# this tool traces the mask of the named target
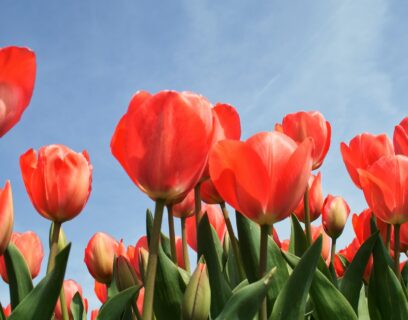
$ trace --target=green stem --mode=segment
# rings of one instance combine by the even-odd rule
[[[312,242],[311,229],[310,213],[309,200],[309,188],[308,185],[304,194],[304,208],[305,218],[304,216],[305,224],[305,228],[306,238],[308,246],[310,246]]]
[[[201,198],[200,191],[201,183],[198,183],[194,189],[195,207],[196,223],[198,228],[198,225],[200,221],[203,214],[201,211],[202,208],[201,203]]]
[[[239,251],[239,247],[238,242],[234,234],[234,233],[228,211],[225,205],[225,202],[221,202],[223,203],[220,203],[221,210],[222,210],[225,222],[231,243],[233,251],[237,264],[240,280],[244,280],[245,278],[245,273],[243,267],[242,259]]]
[[[163,214],[164,204],[164,200],[157,200],[155,210],[153,225],[153,229],[151,234],[149,246],[149,254],[148,263],[145,282],[145,292],[143,308],[143,320],[151,320],[153,316],[153,306],[154,290],[156,273],[157,267],[158,253],[160,234]]]
[[[336,248],[336,240],[337,240],[336,238],[332,238],[331,253],[330,259],[330,263],[331,267],[335,268],[334,267],[334,263]]]
[[[259,275],[261,279],[262,278],[266,271],[267,259],[267,249],[268,237],[270,230],[270,226],[268,225],[262,225],[261,228],[260,249],[259,271]],[[267,318],[267,302],[266,297],[263,301],[259,311],[259,320],[266,320]]]
[[[395,224],[394,227],[394,270],[396,275],[399,280],[401,279],[400,264],[400,224]]]
[[[181,220],[181,225],[182,239],[183,257],[186,271],[190,272],[190,262],[189,258],[188,251],[186,236],[186,217],[182,217]]]
[[[168,216],[169,234],[170,238],[171,252],[172,260],[177,266],[177,258],[176,243],[175,234],[174,223],[174,219],[172,211],[172,205],[169,205],[167,206]]]
[[[391,231],[391,224],[387,224],[386,235],[386,247],[388,252],[390,253],[390,247]]]
[[[64,288],[62,288],[60,294],[60,298],[61,306],[62,316],[63,320],[69,320],[69,315],[67,307],[67,304],[65,296]]]

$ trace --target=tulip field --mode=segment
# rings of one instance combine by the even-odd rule
[[[49,226],[49,243],[41,243],[40,237],[34,231],[16,232],[13,221],[20,218],[13,211],[12,181],[3,181],[0,191],[0,274],[9,291],[9,301],[0,301],[0,320],[81,320],[85,319],[162,320],[251,319],[266,320],[307,319],[312,320],[343,319],[408,320],[408,268],[405,257],[408,251],[408,116],[396,124],[392,139],[385,134],[355,133],[351,141],[332,146],[332,126],[320,111],[299,111],[274,120],[273,130],[255,133],[246,140],[241,139],[241,123],[245,122],[231,104],[213,103],[199,93],[162,90],[154,93],[138,90],[133,96],[121,119],[111,119],[115,126],[110,145],[111,154],[139,191],[151,200],[153,210],[138,213],[146,231],[132,245],[126,246],[103,230],[94,234],[83,249],[84,263],[94,283],[94,293],[101,303],[100,308],[90,310],[80,283],[65,277],[74,235],[64,233],[64,223],[75,219],[85,207],[92,191],[93,157],[86,150],[78,152],[63,144],[49,144],[37,149],[21,150],[19,161],[22,180],[33,207]],[[7,134],[19,121],[30,102],[35,87],[37,63],[35,51],[24,47],[9,46],[0,49],[0,138],[7,139]],[[350,214],[353,210],[341,195],[323,194],[321,168],[331,147],[340,148],[343,162],[356,193],[360,192],[368,208],[359,214]],[[350,218],[355,235],[343,249],[335,246]],[[290,239],[281,239],[275,223],[290,220]],[[33,279],[39,276],[43,259],[44,277],[34,284]],[[44,257],[44,246],[49,246],[49,255]],[[180,234],[176,234],[175,224],[180,224]]]

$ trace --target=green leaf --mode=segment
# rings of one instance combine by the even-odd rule
[[[289,248],[289,252],[296,255],[296,256],[301,257],[308,247],[306,237],[302,227],[297,217],[293,214],[291,214],[291,232]]]
[[[271,317],[272,320],[285,319],[304,319],[305,310],[308,292],[312,282],[315,270],[317,266],[318,260],[321,254],[322,246],[322,237],[320,236],[310,248],[305,253],[302,258],[294,269],[291,275],[279,295],[274,306]]]
[[[371,319],[390,319],[394,320],[401,319],[408,319],[408,303],[401,284],[390,267],[389,266],[389,255],[380,237],[373,248],[373,254],[374,260],[373,267],[368,288],[368,305]]]
[[[363,277],[366,266],[369,260],[374,246],[378,238],[378,231],[372,235],[363,243],[358,251],[355,256],[353,260],[349,265],[342,279],[340,286],[340,290],[347,299],[357,314],[358,310],[360,292],[363,284]]]
[[[364,285],[363,285],[360,291],[360,295],[358,303],[358,319],[361,320],[370,320],[369,312],[368,308],[367,299],[365,293],[365,289]]]
[[[224,256],[226,256],[226,259],[225,264],[223,270],[232,288],[236,287],[241,281],[238,268],[238,263],[234,254],[233,250],[230,248],[226,249],[227,245],[225,244],[229,242],[229,247],[230,245],[230,239],[227,232],[225,236],[224,241]]]
[[[170,259],[172,258],[171,251],[171,247],[170,240],[167,236],[162,233],[161,234],[161,242],[162,248],[164,252]],[[150,237],[151,231],[153,227],[153,217],[152,212],[148,209],[147,208],[146,215],[146,232],[148,240],[148,243],[150,243]]]
[[[140,289],[140,286],[134,286],[120,292],[108,300],[101,308],[98,315],[98,320],[107,320],[120,319],[125,311],[129,309],[132,305],[136,299],[137,294]]]
[[[244,320],[253,318],[259,310],[261,304],[265,297],[270,286],[272,282],[271,280],[273,276],[276,271],[276,268],[274,268],[269,272],[261,279],[251,284],[245,286],[235,291],[234,293],[228,301],[223,310],[220,314],[216,319],[220,320],[225,319],[240,319]]]
[[[62,251],[58,253],[55,259],[55,266],[53,270],[41,280],[33,290],[23,299],[12,313],[8,319],[11,320],[20,320],[22,319],[27,320],[50,319],[52,315],[62,287],[71,244],[69,243]]]
[[[77,292],[72,299],[72,301],[70,307],[71,312],[73,319],[74,320],[86,320],[86,313],[84,307],[82,298],[79,292]]]
[[[9,281],[10,299],[12,310],[14,310],[17,306],[24,298],[28,294],[30,293],[33,288],[33,282],[32,284],[31,274],[23,256],[18,249],[14,244],[10,243],[7,248],[4,254],[4,259],[7,271]]]

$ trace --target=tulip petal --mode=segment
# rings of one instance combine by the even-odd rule
[[[230,104],[217,103],[213,109],[218,119],[221,126],[223,139],[239,140],[241,135],[241,128],[239,115],[235,109]]]

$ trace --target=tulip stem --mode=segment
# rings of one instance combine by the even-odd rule
[[[304,194],[304,200],[305,226],[305,231],[306,235],[307,245],[310,246],[312,242],[311,231],[310,213],[309,200],[309,188],[308,185]]]
[[[228,211],[226,207],[225,202],[221,202],[220,205],[222,211],[229,236],[236,261],[240,278],[240,280],[244,280],[245,278],[245,273],[243,267],[242,259],[239,251],[239,247],[238,242],[234,234]]]
[[[396,275],[399,280],[401,279],[400,264],[400,224],[394,224],[394,270]]]
[[[336,238],[332,238],[331,254],[330,259],[330,264],[333,269],[334,267],[334,262],[336,247],[336,240],[337,240]]]
[[[386,247],[388,252],[390,253],[390,248],[391,232],[391,224],[387,224],[386,235]]]
[[[267,261],[267,250],[268,238],[270,230],[270,226],[268,225],[261,225],[260,250],[259,271],[259,277],[262,278],[266,271]],[[266,320],[267,318],[267,302],[266,297],[263,301],[259,311],[259,320]]]
[[[185,270],[188,272],[190,272],[190,262],[189,258],[188,251],[186,236],[186,217],[182,217],[181,220],[181,224],[182,240],[183,258],[185,266]]]
[[[153,306],[154,290],[157,267],[158,255],[159,243],[162,220],[163,214],[164,204],[164,200],[156,200],[155,212],[154,217],[153,225],[153,229],[151,233],[149,247],[149,255],[145,283],[145,292],[143,308],[143,320],[151,320],[153,316]]]
[[[167,206],[168,216],[169,234],[170,238],[171,252],[172,260],[177,266],[177,258],[176,243],[175,234],[174,223],[174,219],[172,209],[172,205],[169,205]]]
[[[201,203],[201,198],[200,191],[201,183],[199,183],[195,186],[194,191],[195,207],[196,223],[197,229],[198,231],[198,226],[203,214],[201,211],[202,208]]]

